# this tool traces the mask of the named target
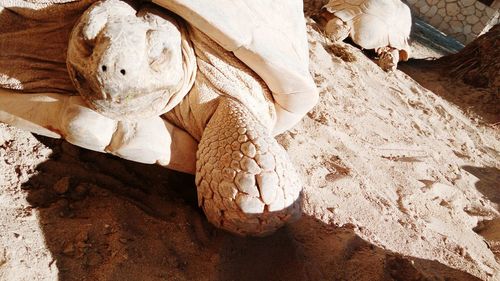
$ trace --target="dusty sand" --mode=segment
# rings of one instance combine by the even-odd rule
[[[246,238],[236,237],[212,227],[198,208],[193,177],[155,166],[138,164],[78,148],[63,141],[43,138],[0,124],[0,280],[153,280],[478,280],[500,280],[500,222],[499,218],[500,146],[498,127],[478,110],[471,112],[467,104],[481,102],[474,97],[468,98],[475,90],[450,79],[440,79],[439,72],[428,72],[419,63],[411,62],[400,67],[423,83],[429,80],[434,92],[425,88],[403,72],[385,73],[359,50],[347,44],[338,44],[332,49],[324,42],[324,38],[310,27],[309,31],[311,72],[321,92],[320,102],[295,128],[279,137],[301,175],[304,185],[303,219],[266,238]],[[440,55],[421,46],[417,50],[421,57]],[[343,53],[355,61],[346,62],[331,53]],[[449,95],[459,96],[468,103],[452,101]]]

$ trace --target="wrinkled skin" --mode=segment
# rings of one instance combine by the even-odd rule
[[[166,125],[184,130],[199,143],[196,156],[196,183],[198,190],[198,201],[211,223],[234,233],[244,235],[263,235],[271,233],[286,223],[296,219],[300,213],[301,183],[284,150],[272,136],[273,127],[276,122],[276,112],[269,89],[259,77],[232,54],[195,29],[189,28],[189,33],[181,32],[177,21],[143,8],[136,16],[123,2],[108,0],[93,6],[80,20],[71,37],[68,58],[68,67],[78,91],[89,105],[105,116],[127,120],[117,123],[122,132],[113,134],[111,143],[132,143],[139,147],[147,147],[152,139],[156,138],[156,132],[151,130],[137,138],[133,120],[144,113],[148,119],[163,113],[155,103],[166,102],[170,107],[175,85],[186,85],[186,57],[182,51],[181,36],[190,36],[197,61],[196,80],[190,91],[178,105],[163,115]],[[186,144],[177,142],[163,147],[164,151],[186,151]],[[129,156],[143,151],[128,149]],[[152,30],[151,23],[159,24],[159,30]],[[155,32],[162,37],[157,42],[154,36]],[[131,48],[137,48],[132,52],[126,52]],[[79,120],[85,122],[89,117]]]

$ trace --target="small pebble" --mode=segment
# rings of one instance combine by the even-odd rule
[[[75,248],[74,250],[74,245],[72,243],[68,243],[64,249],[63,250],[63,254],[70,256],[74,254]]]
[[[87,194],[89,189],[87,184],[79,184],[71,193],[70,197],[75,200],[80,200],[84,198]]]
[[[57,194],[61,195],[65,193],[69,190],[70,184],[70,177],[63,177],[54,184],[53,189]]]
[[[100,264],[102,261],[103,260],[101,255],[99,253],[93,252],[89,252],[86,257],[86,261],[87,265],[92,266],[94,266]]]

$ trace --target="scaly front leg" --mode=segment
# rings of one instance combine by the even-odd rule
[[[399,50],[396,49],[389,46],[379,48],[375,50],[379,57],[377,64],[385,71],[395,71],[397,67],[398,62],[400,61]]]
[[[8,90],[0,89],[0,121],[37,134],[55,138],[63,138],[75,145],[95,151],[111,153],[125,159],[145,163],[156,163],[175,170],[193,174],[195,169],[195,153],[197,146],[196,141],[188,134],[159,117],[125,122],[116,121],[99,114],[87,107],[80,96],[70,96],[52,93],[36,94],[21,94]]]
[[[199,204],[204,210],[209,221],[215,225],[231,232],[243,235],[264,235],[272,232],[286,223],[297,218],[300,214],[301,183],[285,151],[270,134],[270,130],[260,124],[242,104],[234,100],[222,98],[218,107],[207,126],[200,142],[197,154],[196,173],[196,180]]]

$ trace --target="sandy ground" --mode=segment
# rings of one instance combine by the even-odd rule
[[[468,280],[500,280],[500,225],[499,214],[500,150],[499,131],[490,112],[483,115],[481,108],[491,108],[489,100],[477,99],[477,90],[449,79],[441,79],[438,71],[431,71],[414,61],[400,67],[421,81],[421,85],[400,70],[393,73],[384,73],[359,50],[347,44],[327,45],[323,37],[309,27],[311,71],[321,93],[320,102],[294,129],[278,137],[300,173],[304,184],[303,218],[266,238],[246,238],[236,237],[212,227],[198,208],[193,177],[155,166],[138,164],[75,147],[63,141],[40,137],[0,124],[0,280]],[[440,56],[421,45],[417,45],[417,57]],[[355,61],[347,62],[339,58],[340,54]]]

